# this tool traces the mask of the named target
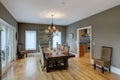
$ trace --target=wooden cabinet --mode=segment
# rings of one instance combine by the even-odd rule
[[[87,45],[85,44],[81,44],[79,48],[79,52],[81,58],[82,55],[83,57],[86,52],[87,50]]]

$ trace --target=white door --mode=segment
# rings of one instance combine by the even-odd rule
[[[16,54],[16,49],[14,48],[16,45],[15,41],[14,43],[15,35],[14,31],[16,31],[15,28],[10,25],[1,19],[0,20],[0,29],[2,29],[0,38],[1,40],[0,39],[1,43],[1,55],[2,59],[1,57],[2,61],[1,59],[2,63],[2,68],[6,69],[14,58],[13,56]]]

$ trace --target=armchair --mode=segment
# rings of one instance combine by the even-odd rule
[[[104,73],[105,68],[108,68],[110,72],[111,61],[112,53],[112,47],[110,47],[102,46],[102,52],[101,59],[94,59],[94,69],[96,69],[96,65],[102,66],[101,67],[102,73]]]
[[[24,56],[25,54],[27,58],[27,52],[24,48],[24,44],[22,43],[18,43],[18,48],[17,49],[18,53],[17,54],[18,58],[23,58]]]

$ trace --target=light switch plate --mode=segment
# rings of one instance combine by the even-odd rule
[[[95,43],[97,42],[93,42],[93,45],[97,44]]]

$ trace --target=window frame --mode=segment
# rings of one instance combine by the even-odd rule
[[[37,49],[37,30],[31,29],[26,29],[24,32],[24,41],[25,45],[24,43],[25,48],[24,46],[25,50],[26,50],[26,31],[35,31],[36,33],[36,49],[34,50],[27,50],[30,51],[36,51]]]
[[[59,39],[61,39],[58,41],[61,41],[57,44],[62,44],[62,32],[60,32],[56,33],[53,33],[53,35],[55,34],[55,36],[58,36],[56,34],[58,34],[59,35],[60,33]],[[57,48],[57,46],[55,42],[56,47],[55,45],[54,47],[54,36],[53,36],[52,43],[52,48],[55,49]]]

